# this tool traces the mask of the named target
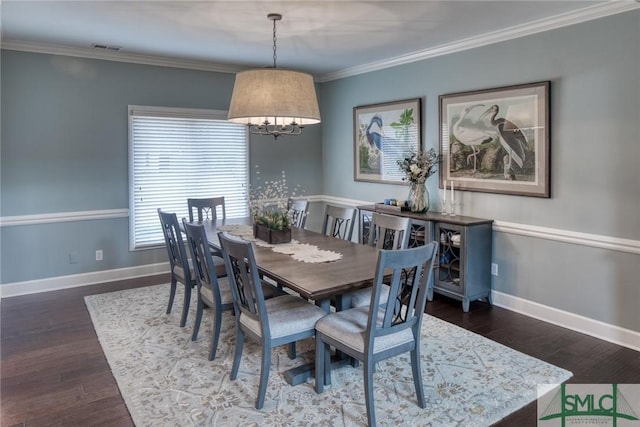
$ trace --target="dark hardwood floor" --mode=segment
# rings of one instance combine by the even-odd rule
[[[167,282],[169,276],[161,275],[58,291],[1,299],[1,365],[0,386],[1,426],[133,426],[132,422],[96,336],[82,297],[88,295]],[[482,335],[515,349],[573,372],[572,383],[640,383],[640,352],[616,345],[480,302],[473,302],[469,313],[463,313],[459,302],[436,295],[434,301],[428,304],[428,313]],[[537,426],[535,401],[498,423],[499,426]]]

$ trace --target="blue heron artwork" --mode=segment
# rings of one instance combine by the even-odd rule
[[[391,108],[390,104],[382,104],[366,107],[356,107],[354,118],[355,122],[356,166],[355,180],[402,182],[402,173],[398,167],[397,160],[402,158],[407,152],[414,152],[418,151],[420,117],[418,100],[402,101]]]

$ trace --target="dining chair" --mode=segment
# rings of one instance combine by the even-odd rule
[[[184,285],[185,290],[184,295],[184,301],[180,324],[181,327],[185,326],[189,309],[192,288],[196,285],[196,279],[192,273],[192,269],[189,263],[187,254],[176,214],[163,211],[159,209],[157,210],[161,224],[170,263],[171,277],[170,297],[166,313],[168,314],[171,312],[176,292],[178,282]]]
[[[229,275],[236,316],[236,344],[231,376],[232,381],[237,378],[242,355],[245,335],[262,344],[262,360],[258,394],[255,405],[256,409],[263,408],[270,368],[272,348],[284,344],[289,344],[289,357],[295,360],[295,342],[315,335],[315,322],[326,314],[324,310],[296,296],[286,294],[265,300],[256,262],[251,243],[239,240],[220,232],[218,236]]]
[[[324,217],[322,229],[322,234],[327,235],[345,240],[351,241],[356,213],[356,208],[347,208],[330,205],[326,205],[324,213]]]
[[[225,197],[213,197],[211,198],[188,198],[187,201],[189,213],[189,222],[194,222],[194,209],[197,213],[197,221],[201,222],[205,220],[216,220],[219,216],[217,210],[219,206],[222,214],[222,219],[226,219],[225,201]]]
[[[426,303],[427,291],[433,280],[433,267],[436,251],[436,241],[416,248],[396,250],[380,250],[376,268],[374,289],[370,306],[377,308],[359,307],[328,314],[316,323],[315,391],[322,394],[325,385],[331,384],[330,345],[363,363],[366,411],[369,425],[376,426],[373,387],[373,372],[377,362],[408,352],[410,356],[414,385],[416,390],[418,404],[422,408],[426,407],[421,373],[420,354],[421,325]],[[387,303],[379,305],[384,276],[392,274],[389,297]],[[403,279],[403,271],[415,269],[417,273],[410,283]],[[407,304],[402,304],[400,300],[404,292],[409,292],[410,297]]]
[[[193,223],[196,218],[199,223],[205,220],[210,220],[214,221],[219,218],[218,213],[218,208],[219,206],[222,214],[222,220],[226,219],[225,198],[221,196],[222,197],[202,198],[188,198],[187,200],[189,216],[189,222]],[[222,255],[220,251],[212,248],[212,254],[221,260]],[[194,209],[197,213],[197,216],[194,216]]]
[[[408,246],[411,227],[411,218],[390,215],[374,212],[372,216],[370,232],[368,238],[367,245],[381,249],[395,250],[398,249],[406,249]]]
[[[192,342],[197,340],[199,330],[205,305],[213,310],[213,322],[212,339],[209,360],[215,359],[221,328],[223,311],[233,310],[233,299],[227,277],[217,278],[216,267],[212,256],[204,226],[196,223],[189,223],[183,218],[183,228],[187,237],[187,243],[193,267],[193,273],[197,282],[198,297],[196,317],[192,337]]]
[[[382,214],[375,211],[372,216],[367,245],[381,249],[391,250],[406,249],[408,246],[411,227],[411,218]],[[371,303],[371,288],[364,288],[348,294],[351,302],[350,307],[367,306]],[[380,301],[381,304],[386,303],[388,295],[389,289],[388,285],[383,285]]]
[[[308,214],[309,204],[309,200],[288,198],[288,211],[290,212],[292,219],[291,225],[296,228],[305,228],[306,220]]]

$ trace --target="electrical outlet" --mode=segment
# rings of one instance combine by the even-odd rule
[[[95,257],[96,261],[102,261],[103,259],[103,251],[101,250],[96,250]]]
[[[70,252],[69,255],[69,263],[72,264],[77,264],[78,262],[78,253],[76,252]]]
[[[498,276],[498,264],[494,263],[492,263],[491,266],[491,274],[494,276]]]

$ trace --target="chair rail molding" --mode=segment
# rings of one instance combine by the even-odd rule
[[[118,218],[125,218],[129,216],[129,209],[111,209],[109,210],[99,210],[85,211],[65,212],[49,213],[29,215],[8,216],[0,217],[0,227],[54,223],[63,222],[70,222],[88,220],[96,220]]]
[[[592,247],[636,254],[640,254],[640,241],[609,236],[592,234],[532,225],[514,223],[503,221],[494,221],[493,230],[500,232],[550,240],[587,246]]]
[[[586,246],[635,254],[640,254],[640,240],[634,240],[602,235],[578,232],[554,228],[495,220],[493,227],[494,231]],[[119,218],[125,218],[129,216],[129,209],[112,209],[104,210],[65,212],[0,217],[0,227],[16,226],[40,224]],[[325,195],[310,195],[303,198],[315,203],[328,203],[346,206],[371,205],[376,202]]]

